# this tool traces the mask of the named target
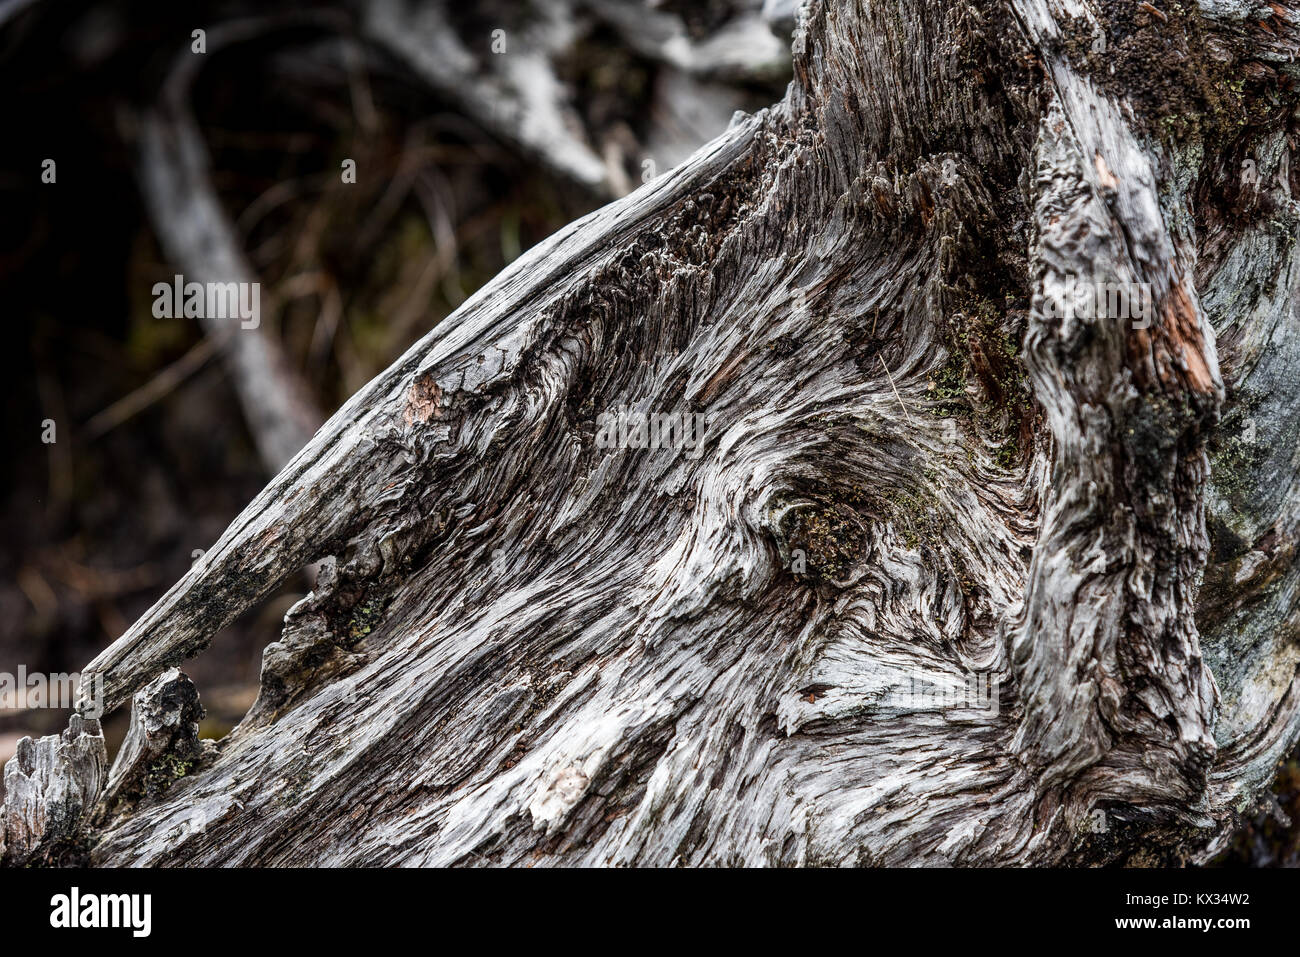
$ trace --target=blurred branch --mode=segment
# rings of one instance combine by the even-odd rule
[[[366,8],[362,29],[366,37],[401,60],[433,89],[450,98],[487,131],[530,152],[562,176],[595,193],[614,196],[604,164],[582,132],[582,124],[557,77],[555,61],[570,50],[576,28],[573,11],[567,0],[559,0],[536,9],[537,19],[520,28],[501,26],[504,55],[492,55],[493,32],[477,37],[463,37],[453,26],[442,3],[409,4],[400,0],[376,0]]]
[[[92,417],[81,430],[82,439],[93,441],[132,418],[173,391],[190,376],[203,367],[218,351],[218,340],[214,336],[200,341],[179,358],[162,369],[145,384],[129,393]]]
[[[186,53],[179,58],[156,106],[137,116],[138,180],[153,227],[168,258],[182,270],[188,281],[252,284],[258,281],[211,183],[206,146],[186,102],[197,65],[203,58]],[[264,463],[270,472],[280,469],[307,441],[324,418],[298,374],[292,369],[277,342],[259,328],[241,329],[234,320],[205,315],[201,320],[207,335],[215,342],[228,367],[247,422]],[[213,46],[261,35],[258,24],[242,21],[209,32],[208,43]]]

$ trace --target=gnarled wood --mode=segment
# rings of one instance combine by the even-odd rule
[[[1238,4],[1152,2],[1156,15],[1112,0],[856,0],[809,5],[795,39],[795,80],[781,104],[738,123],[677,170],[566,229],[516,262],[339,411],[176,586],[90,666],[112,709],[301,567],[322,560],[320,579],[267,650],[258,705],[195,771],[93,831],[91,859],[103,864],[589,864],[1032,863],[1200,859],[1214,852],[1297,738],[1297,407],[1300,401],[1291,162],[1298,7],[1273,3],[1269,43],[1254,47]],[[605,414],[703,416],[702,441],[660,448],[608,448]],[[1062,312],[1072,288],[1116,283],[1151,292],[1149,317]],[[975,674],[995,693],[982,707],[935,708],[914,683],[959,690]],[[204,830],[164,841],[154,825],[203,807]],[[1241,185],[1247,155],[1258,178]]]

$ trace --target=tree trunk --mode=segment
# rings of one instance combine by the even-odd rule
[[[181,581],[91,665],[111,711],[137,692],[132,737],[112,773],[84,757],[87,724],[38,745],[76,788],[30,787],[24,814],[7,807],[12,860],[74,841],[94,864],[1016,864],[1202,861],[1221,847],[1300,735],[1300,563],[1300,355],[1295,148],[1300,3],[1205,0],[812,0],[794,37],[795,77],[782,103],[735,124],[680,168],[560,232],[515,263],[337,412]],[[318,561],[321,575],[265,653],[260,697],[241,726],[217,744],[195,744],[196,707],[176,666],[288,576]],[[677,425],[670,442],[648,442],[639,415]],[[37,837],[13,821],[70,821]]]

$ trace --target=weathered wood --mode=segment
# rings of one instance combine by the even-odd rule
[[[100,807],[100,814],[119,814],[142,798],[153,797],[162,793],[208,754],[213,745],[199,739],[199,723],[204,715],[194,683],[176,669],[169,669],[134,695],[130,726],[109,772]]]
[[[66,731],[34,740],[28,736],[20,740],[14,757],[6,763],[4,803],[0,819],[0,862],[18,865],[43,862],[57,862],[68,845],[78,842],[103,786],[107,759],[104,739],[98,722],[73,715]]]
[[[809,5],[795,39],[795,80],[781,104],[736,124],[681,168],[568,228],[525,255],[344,406],[178,584],[92,665],[111,710],[302,566],[322,560],[321,576],[266,652],[259,703],[197,771],[93,830],[91,859],[102,864],[965,864],[1201,860],[1217,849],[1300,733],[1297,529],[1300,525],[1300,340],[1292,167],[1298,8],[1273,3],[1268,43],[1253,46],[1243,4],[1152,2],[1158,16],[1112,0],[858,0]],[[703,416],[701,440],[662,448],[607,448],[604,413]],[[1075,288],[1100,283],[1151,291],[1149,315],[1063,314]],[[988,679],[985,706],[942,708],[909,692],[917,678],[958,690],[975,674]],[[201,807],[204,830],[164,841],[154,825]]]

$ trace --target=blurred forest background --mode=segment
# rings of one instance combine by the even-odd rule
[[[726,128],[736,110],[755,112],[780,98],[789,79],[794,0],[447,0],[358,0],[350,3],[202,2],[181,4],[0,0],[0,110],[6,135],[0,155],[0,299],[13,340],[0,354],[6,384],[5,431],[12,452],[0,489],[0,672],[75,672],[112,641],[189,568],[323,419],[518,255],[556,229],[666,171]],[[187,665],[207,708],[203,736],[220,737],[237,724],[256,696],[262,649],[277,637],[284,612],[311,587],[304,579],[221,633],[207,652]],[[261,284],[260,327],[221,336],[195,319],[155,319],[152,286],[179,273],[199,282],[247,277]],[[1223,864],[1300,865],[1300,764],[1294,757],[1279,772],[1276,807],[1248,822]],[[58,732],[67,712],[0,710],[0,762],[9,759],[20,736]],[[124,710],[105,723],[111,754],[126,730]],[[56,441],[42,442],[45,420],[54,420]],[[355,162],[355,182],[343,181],[347,160]],[[41,178],[52,158],[54,182]]]

